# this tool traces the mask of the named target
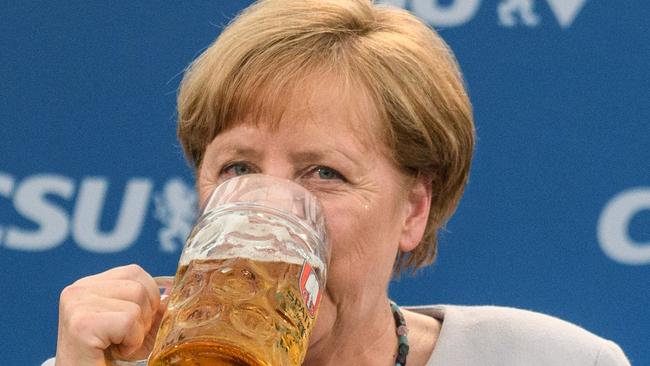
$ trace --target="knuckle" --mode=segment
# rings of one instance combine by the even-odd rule
[[[147,289],[144,284],[143,284],[138,281],[131,280],[126,283],[126,289],[129,293],[131,298],[139,305],[146,305],[148,302],[148,293]]]
[[[145,273],[144,269],[140,266],[136,264],[131,264],[121,267],[121,269],[126,273],[131,276],[139,276]]]
[[[129,302],[127,306],[127,311],[126,311],[128,314],[136,319],[141,315],[142,311],[142,309],[140,305],[135,303]]]
[[[148,306],[149,302],[149,298],[148,291],[145,285],[139,282],[137,282],[137,298],[139,302],[139,304],[141,304],[144,306]]]
[[[126,327],[130,329],[138,325],[141,321],[142,310],[138,305],[133,303],[129,303],[128,308],[125,312],[123,320]]]
[[[60,310],[66,310],[72,308],[74,303],[78,301],[78,299],[82,297],[85,291],[84,287],[76,284],[72,284],[64,288],[61,292],[59,298],[59,304]]]
[[[83,312],[75,312],[66,317],[64,326],[69,330],[69,334],[74,336],[77,338],[82,339],[86,338],[85,335],[86,332],[92,324],[92,319],[88,319],[90,318],[87,313]]]
[[[71,341],[79,347],[86,347],[94,349],[105,349],[109,344],[96,335],[97,325],[94,321],[95,315],[89,312],[81,311],[72,314],[64,322],[64,331],[63,336]]]
[[[62,290],[60,294],[60,301],[61,303],[66,302],[75,297],[76,297],[79,291],[79,287],[74,285],[69,285]]]

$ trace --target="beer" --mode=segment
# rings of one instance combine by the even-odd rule
[[[188,365],[197,366],[215,365],[270,366],[297,366],[302,363],[320,297],[320,289],[309,289],[307,277],[313,272],[318,277],[320,269],[309,264],[298,258],[273,258],[268,261],[244,258],[204,259],[192,260],[178,269],[168,308],[161,324],[148,366]],[[309,296],[315,293],[319,296],[313,298]]]

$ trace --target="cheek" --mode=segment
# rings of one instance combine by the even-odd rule
[[[203,205],[207,200],[216,187],[216,183],[212,177],[202,169],[198,173],[196,183],[196,187],[199,199],[200,207],[203,207]]]
[[[366,265],[373,266],[382,261],[384,256],[390,263],[393,257],[392,252],[397,250],[398,236],[398,229],[389,209],[370,203],[360,203],[348,197],[348,199],[333,201],[322,201],[326,220],[328,237],[332,251],[333,266],[362,266]]]
[[[349,215],[344,211],[338,208],[337,206],[330,203],[323,202],[323,212],[325,217],[328,240],[332,252],[332,256],[335,256],[339,254],[339,248],[345,246],[342,242],[351,236],[349,221]]]
[[[332,252],[327,283],[328,294],[333,302],[337,303],[348,299],[368,296],[370,298],[386,291],[392,272],[393,265],[399,242],[394,238],[395,232],[395,223],[390,220],[391,214],[385,210],[381,211],[381,207],[370,205],[353,205],[354,197],[348,197],[340,202],[322,202],[327,223],[327,228]]]

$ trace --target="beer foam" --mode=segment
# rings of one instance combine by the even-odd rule
[[[187,265],[191,260],[200,259],[223,259],[235,257],[267,262],[276,261],[302,265],[306,261],[316,268],[325,269],[323,261],[319,256],[323,254],[323,249],[316,239],[301,226],[285,218],[267,213],[249,210],[233,210],[224,212],[209,212],[202,217],[186,241],[179,265]]]

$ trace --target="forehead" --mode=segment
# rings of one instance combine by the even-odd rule
[[[361,83],[343,80],[339,77],[328,74],[312,73],[292,81],[266,85],[244,98],[247,102],[240,110],[234,112],[226,130],[242,124],[247,124],[276,130],[280,127],[294,129],[297,133],[316,128],[322,131],[330,131],[334,133],[344,131],[367,148],[379,147],[383,149],[380,117],[375,103]]]

